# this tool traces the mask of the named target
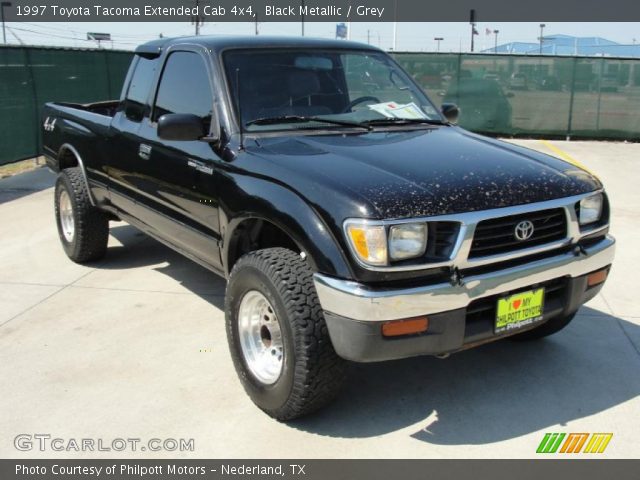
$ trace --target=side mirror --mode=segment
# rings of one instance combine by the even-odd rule
[[[457,105],[449,103],[443,103],[441,109],[442,112],[445,117],[450,123],[455,124],[458,122],[460,111]]]
[[[135,122],[139,122],[143,119],[144,115],[144,109],[145,109],[144,105],[128,100],[125,100],[124,107],[124,113],[127,118]]]
[[[182,141],[198,140],[206,136],[205,128],[203,120],[198,116],[191,114],[165,114],[158,119],[157,132],[159,137],[165,140]]]

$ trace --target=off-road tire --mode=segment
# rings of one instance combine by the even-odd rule
[[[76,263],[83,263],[97,260],[105,256],[107,248],[109,229],[109,220],[107,215],[91,204],[83,174],[79,167],[65,169],[59,173],[55,187],[55,216],[60,240],[67,256]],[[63,232],[61,223],[60,208],[60,196],[63,189],[69,195],[72,207],[74,223],[74,231],[72,240],[68,241]]]
[[[572,321],[576,314],[576,313],[567,316],[554,318],[535,328],[509,337],[511,340],[518,341],[529,341],[541,339],[548,336],[556,333],[564,328]]]
[[[285,248],[270,248],[249,253],[240,258],[232,269],[226,291],[225,306],[228,343],[235,368],[245,390],[254,403],[267,414],[281,421],[285,421],[306,415],[322,407],[335,398],[343,383],[346,375],[346,362],[336,354],[332,345],[313,281],[312,272],[307,263],[299,254]],[[251,372],[244,357],[240,343],[238,314],[241,302],[245,294],[253,290],[260,292],[272,306],[280,324],[284,348],[283,365],[280,375],[274,384],[268,385],[262,382]]]

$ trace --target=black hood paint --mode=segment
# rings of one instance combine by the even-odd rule
[[[284,183],[323,210],[332,203],[330,214],[336,223],[348,217],[391,219],[449,214],[497,208],[543,201],[585,193],[601,188],[600,182],[590,174],[564,161],[527,149],[470,133],[457,127],[446,126],[417,130],[392,130],[330,135],[295,135],[283,137],[262,137],[255,143],[247,140],[247,152],[269,162],[251,161],[251,169]],[[327,202],[327,198],[334,198],[336,202]]]

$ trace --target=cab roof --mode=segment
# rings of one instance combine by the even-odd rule
[[[173,45],[186,44],[192,44],[201,45],[213,51],[219,51],[230,48],[267,48],[271,47],[300,48],[354,49],[380,51],[377,47],[357,42],[342,40],[289,36],[224,36],[192,36],[160,39],[151,41],[138,46],[135,50],[135,54],[156,56],[161,54],[163,50]]]

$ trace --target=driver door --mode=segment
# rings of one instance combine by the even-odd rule
[[[138,211],[138,216],[157,236],[181,250],[194,256],[217,269],[221,268],[219,241],[217,182],[218,174],[217,164],[221,161],[211,143],[199,140],[187,141],[176,141],[161,139],[157,134],[157,121],[162,115],[170,113],[190,113],[201,117],[208,132],[214,113],[213,90],[207,56],[198,50],[177,49],[168,52],[165,58],[148,121],[144,122],[137,134],[137,160],[139,175],[137,180],[138,196],[137,201],[142,204]]]

